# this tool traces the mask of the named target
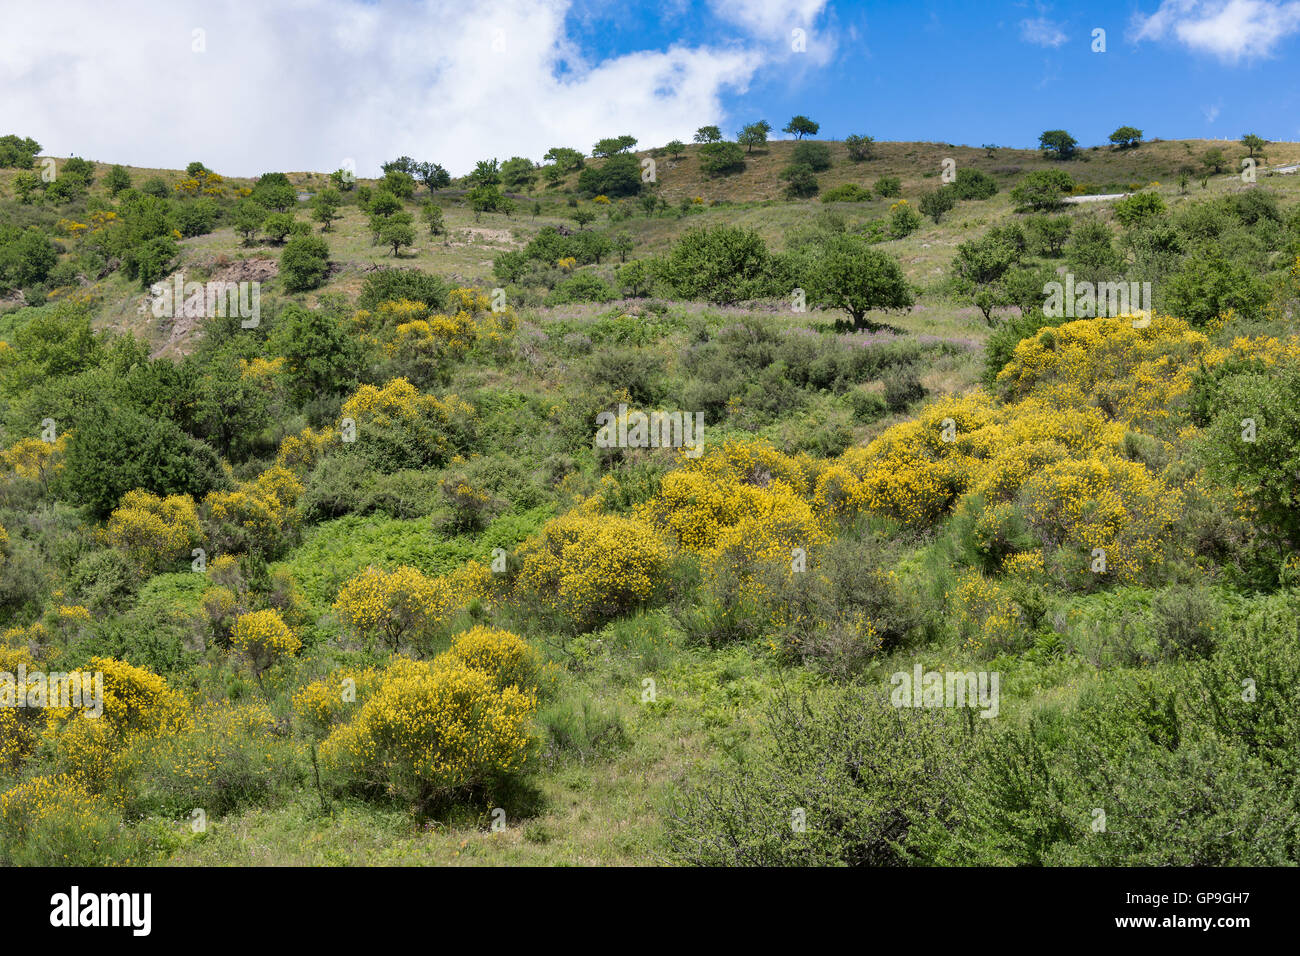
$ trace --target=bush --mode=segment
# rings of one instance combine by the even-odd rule
[[[362,285],[362,289],[357,301],[357,309],[374,310],[381,302],[407,300],[426,303],[430,309],[439,310],[444,307],[447,297],[447,288],[441,280],[416,269],[382,269],[367,276]]]
[[[872,199],[871,191],[857,184],[847,183],[827,191],[820,196],[823,203],[838,202],[866,202]]]
[[[377,686],[352,721],[335,728],[320,746],[321,763],[348,785],[375,795],[395,794],[420,814],[439,808],[456,799],[477,795],[494,799],[527,771],[537,747],[529,726],[536,708],[536,698],[511,686],[501,690],[494,675],[451,661],[419,663],[399,658],[382,673]]]
[[[901,181],[898,177],[892,176],[880,176],[873,185],[873,189],[876,194],[884,198],[893,198],[899,196],[901,192]]]
[[[856,688],[800,697],[783,691],[769,707],[758,752],[744,762],[716,774],[702,785],[677,794],[668,819],[669,852],[682,863],[705,866],[889,866],[907,862],[906,843],[913,827],[948,818],[949,789],[958,785],[966,768],[956,724],[941,711],[896,709],[882,693]]]
[[[824,143],[812,141],[799,141],[792,152],[792,164],[797,165],[808,165],[815,173],[831,168],[832,164],[832,158],[829,146]]]
[[[681,298],[704,299],[717,304],[730,304],[747,299],[760,297],[769,291],[769,273],[771,262],[766,246],[757,232],[739,227],[691,228],[674,244],[663,265],[663,276]]]
[[[551,306],[579,302],[606,302],[615,300],[620,296],[612,287],[595,273],[587,272],[576,273],[559,283],[546,297],[545,304]]]
[[[571,512],[547,523],[539,536],[524,543],[518,550],[519,569],[515,591],[530,601],[551,609],[575,630],[584,631],[649,603],[660,592],[670,552],[653,528],[636,519],[613,516],[598,516]]]
[[[156,495],[187,495],[197,498],[227,482],[215,453],[209,446],[188,436],[169,420],[152,418],[126,408],[102,409],[97,413],[88,413],[78,428],[57,483],[65,494],[75,501],[89,506],[94,515],[106,518],[129,490],[141,489]]]
[[[743,171],[745,167],[745,153],[738,143],[727,142],[712,142],[699,146],[697,150],[701,171],[708,176],[721,176]]]
[[[1017,206],[1037,210],[1052,209],[1061,205],[1062,197],[1073,188],[1073,181],[1069,174],[1061,170],[1035,170],[1025,175],[1011,191],[1011,197]]]
[[[293,238],[285,246],[280,259],[280,275],[285,291],[292,293],[311,290],[322,285],[328,274],[329,246],[320,236],[301,235]]]
[[[0,794],[0,861],[13,866],[104,866],[126,863],[131,854],[132,840],[119,815],[108,800],[90,793],[78,782],[67,776],[42,776],[32,778]]]
[[[996,194],[998,190],[997,182],[991,175],[979,170],[967,168],[963,168],[958,171],[952,188],[956,198],[963,200],[981,200],[989,198]]]
[[[894,413],[904,412],[914,403],[925,397],[926,391],[915,374],[909,371],[900,371],[888,375],[884,380],[884,400],[887,408]]]

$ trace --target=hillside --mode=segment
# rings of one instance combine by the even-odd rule
[[[583,169],[498,184],[500,168],[430,188],[402,172],[353,182],[318,171],[243,178],[55,159],[59,186],[0,169],[0,674],[58,671],[99,675],[103,714],[0,706],[0,863],[8,865],[1282,865],[1300,858],[1294,689],[1300,680],[1295,436],[1300,416],[1300,176],[1269,171],[1300,160],[1300,143],[1268,143],[1256,183],[1236,175],[1239,143],[1174,139],[1050,160],[1035,151],[882,142],[861,162],[836,141],[804,199],[786,195],[798,143],[775,141],[746,155],[743,170],[708,177],[697,145],[584,161]],[[164,308],[153,291],[179,280],[256,288],[257,316]],[[1106,314],[1051,314],[1048,286],[1148,285],[1153,301]],[[854,203],[820,198],[849,183],[873,194]],[[320,196],[338,188],[332,222],[313,217]],[[645,159],[655,161],[655,186],[637,183]],[[597,179],[629,195],[592,194]]]

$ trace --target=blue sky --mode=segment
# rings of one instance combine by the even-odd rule
[[[796,112],[818,119],[827,138],[863,132],[879,139],[1032,146],[1043,129],[1066,128],[1085,144],[1102,143],[1118,125],[1136,125],[1152,138],[1238,138],[1249,130],[1272,140],[1299,140],[1300,0],[1104,0],[1086,4],[937,0],[454,0],[80,0],[12,5],[0,38],[0,131],[34,136],[49,153],[172,169],[197,159],[229,175],[351,167],[366,176],[399,153],[437,161],[459,175],[481,158],[522,155],[538,161],[551,145],[589,149],[601,137],[631,132],[645,147],[690,137],[698,126],[717,123],[731,136],[744,123],[764,117],[778,129]],[[1092,52],[1094,29],[1106,30],[1106,52]],[[796,28],[806,35],[805,50],[791,49]]]
[[[785,54],[786,35],[766,39],[778,51],[742,92],[723,93],[728,132],[750,119],[783,120],[802,111],[822,123],[822,134],[836,138],[862,131],[880,139],[1033,146],[1041,130],[1064,127],[1086,144],[1103,142],[1118,125],[1129,124],[1161,138],[1237,138],[1251,130],[1271,140],[1300,140],[1300,3],[1170,3],[1105,0],[1090,3],[950,2],[830,0],[812,17],[788,16],[788,22],[810,32],[811,64]],[[700,36],[728,36],[737,31],[705,3],[681,4],[666,18],[648,4],[629,16],[602,2],[574,6],[566,22],[572,37],[599,56],[664,47]],[[1094,51],[1094,29],[1105,30],[1105,51]]]

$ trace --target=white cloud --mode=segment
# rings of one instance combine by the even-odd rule
[[[1021,20],[1020,25],[1020,33],[1022,41],[1041,46],[1055,48],[1060,46],[1066,42],[1068,38],[1060,26],[1047,18],[1041,16],[1036,18]]]
[[[1134,40],[1159,40],[1171,37],[1193,50],[1213,55],[1228,63],[1270,56],[1281,41],[1300,30],[1300,2],[1276,0],[1164,0],[1157,11],[1149,16],[1135,15],[1131,32]]]
[[[767,36],[788,35],[793,28],[810,28],[826,6],[827,0],[711,0],[711,6],[717,16],[747,28],[758,34]]]
[[[179,167],[196,158],[227,174],[252,175],[270,169],[328,171],[352,159],[361,175],[376,173],[380,162],[403,153],[465,172],[480,158],[521,154],[537,159],[553,144],[587,149],[599,137],[630,132],[647,145],[688,138],[697,126],[722,120],[721,93],[741,90],[772,55],[753,42],[767,14],[741,22],[749,34],[586,62],[565,38],[564,23],[570,0],[486,0],[467,5],[456,0],[294,0],[269,6],[232,0],[177,0],[164,6],[141,0],[69,0],[10,8],[0,40],[0,94],[6,130],[37,138],[48,152],[144,166]],[[206,52],[193,52],[193,30],[205,30]]]

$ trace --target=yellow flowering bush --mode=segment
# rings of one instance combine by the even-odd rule
[[[38,438],[24,438],[0,452],[0,463],[6,471],[11,471],[22,478],[44,482],[59,470],[69,437],[68,433],[64,433],[51,442],[47,442]]]
[[[355,712],[359,704],[365,701],[380,683],[385,671],[375,667],[359,668],[346,667],[333,670],[327,677],[304,684],[293,696],[292,705],[295,716],[316,736],[325,736],[330,729]]]
[[[405,643],[424,651],[470,602],[483,594],[483,567],[473,564],[448,575],[431,578],[414,567],[402,566],[390,572],[372,566],[345,583],[339,592],[333,606],[343,623],[369,645],[379,640],[395,651]]]
[[[132,564],[145,574],[153,573],[165,564],[190,557],[191,551],[203,538],[195,502],[187,495],[172,495],[162,498],[149,492],[137,489],[126,493],[118,507],[111,514],[100,536],[104,542],[123,551]]]
[[[109,788],[122,773],[116,759],[140,739],[176,731],[188,709],[184,697],[169,686],[164,678],[149,671],[111,658],[93,657],[85,671],[103,674],[103,711],[99,717],[88,717],[82,709],[49,707],[46,711],[46,737],[51,742],[57,761],[65,771],[98,793]]]
[[[203,500],[211,545],[222,552],[273,551],[297,525],[299,519],[296,504],[304,486],[289,468],[277,463],[250,482],[243,482],[232,491],[212,491]]]
[[[91,793],[78,781],[65,775],[32,777],[0,794],[0,863],[21,866],[103,865],[117,861],[125,839],[117,812],[107,800]]]
[[[492,675],[500,687],[513,687],[526,691],[537,690],[540,667],[540,658],[536,650],[520,636],[509,631],[482,626],[477,626],[455,636],[448,651],[441,656]]]
[[[452,394],[443,399],[419,392],[406,378],[395,378],[380,388],[364,384],[343,405],[340,418],[355,422],[358,446],[369,451],[375,466],[386,472],[403,468],[441,465],[466,443],[472,430],[473,408]]]
[[[516,591],[564,616],[572,626],[583,629],[616,617],[649,601],[660,588],[671,553],[654,528],[635,518],[572,511],[547,523],[538,535],[523,543],[518,550],[520,569],[516,582]]]
[[[354,719],[335,728],[320,746],[321,763],[348,784],[373,792],[397,794],[419,812],[440,801],[493,788],[526,771],[537,744],[530,725],[537,706],[536,697],[511,686],[501,689],[492,675],[456,661],[417,662],[399,657],[387,668],[376,690],[361,706]]]
[[[276,663],[296,653],[302,646],[301,641],[282,619],[278,611],[271,609],[264,609],[243,614],[235,622],[230,635],[231,645],[246,657],[259,680],[264,672]]]

